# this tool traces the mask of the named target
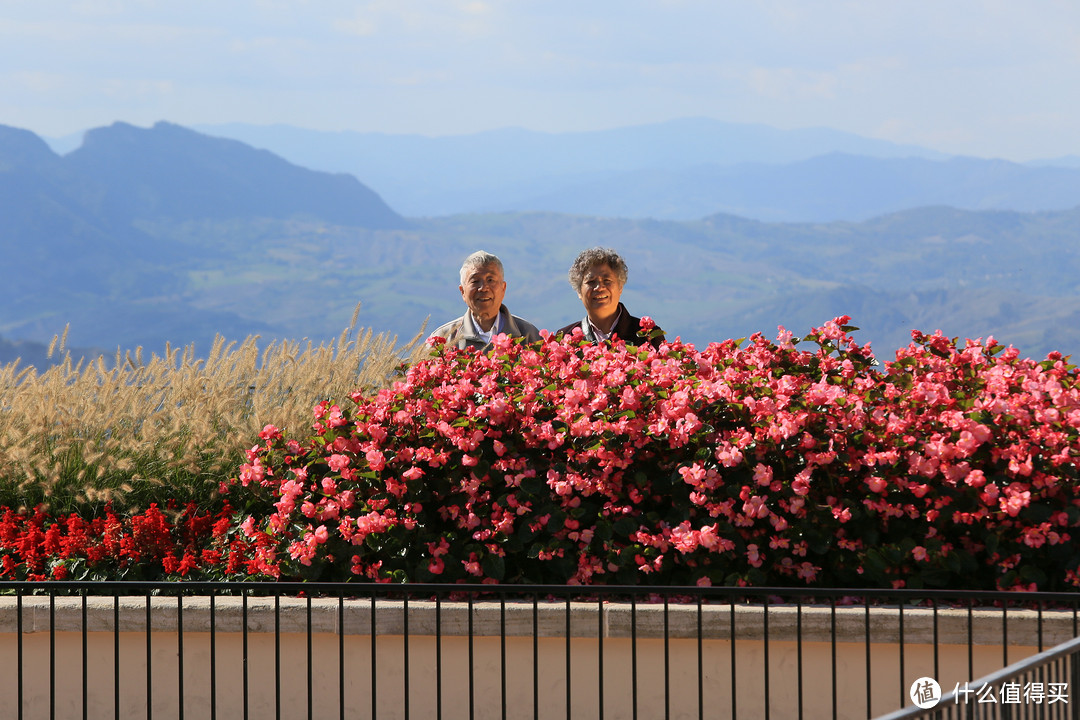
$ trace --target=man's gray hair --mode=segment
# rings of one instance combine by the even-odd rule
[[[497,267],[500,274],[504,274],[503,266],[499,258],[493,254],[481,250],[470,254],[464,261],[460,270],[460,284],[464,285],[469,274],[479,268],[491,265]]]
[[[628,268],[626,263],[616,251],[610,248],[594,247],[581,252],[574,261],[569,270],[569,281],[575,291],[579,291],[584,277],[592,268],[604,264],[608,265],[616,275],[621,285],[625,285],[628,277]]]

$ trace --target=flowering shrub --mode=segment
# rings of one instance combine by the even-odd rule
[[[658,346],[585,345],[577,334],[528,346],[500,335],[489,355],[437,346],[436,356],[413,364],[404,380],[374,394],[353,393],[349,404],[318,403],[309,437],[288,437],[272,424],[265,427],[229,491],[235,504],[244,501],[242,531],[251,553],[247,569],[266,576],[387,581],[710,584],[1056,589],[1080,586],[1073,532],[1080,519],[1076,487],[1080,426],[1080,398],[1076,370],[1056,354],[1036,363],[991,340],[963,343],[915,332],[912,344],[878,370],[869,348],[856,345],[842,316],[798,340],[783,330],[774,343],[761,336],[712,344],[703,350],[677,341]]]

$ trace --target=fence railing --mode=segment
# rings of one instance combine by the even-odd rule
[[[927,676],[948,690],[1079,635],[1080,596],[1071,594],[768,588],[702,588],[244,583],[5,583],[0,589],[0,717],[5,718],[572,718],[868,718],[911,704],[912,684]]]
[[[1032,720],[1075,720],[1080,717],[1080,705],[1072,701],[1070,690],[1080,684],[1080,638],[1075,638],[971,682],[958,683],[951,691],[946,692],[931,678],[914,681],[910,693],[916,705],[883,716],[877,720],[933,720],[956,719],[981,720],[1017,718]]]

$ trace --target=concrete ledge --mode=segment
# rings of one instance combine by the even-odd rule
[[[632,604],[621,602],[590,603],[574,602],[569,605],[570,635],[579,638],[632,638],[652,638],[697,638],[699,623],[703,639],[753,640],[824,642],[866,642],[868,632],[872,643],[949,644],[1051,646],[1077,636],[1077,616],[1071,611],[1042,611],[1041,643],[1037,610],[990,608],[937,610],[936,617],[932,609],[890,606],[837,607],[777,605],[763,606],[716,604],[702,606],[699,620],[697,605]],[[339,623],[345,635],[370,636],[374,615],[376,635],[403,635],[406,631],[405,602],[398,600],[357,600],[281,598],[276,610],[274,598],[248,597],[246,613],[247,633],[338,633]],[[473,602],[471,634],[477,637],[565,637],[567,633],[567,603],[540,601],[509,601],[505,602]],[[86,597],[86,632],[145,632],[147,628],[147,597]],[[80,632],[84,629],[82,597],[22,597],[22,633],[49,633],[53,616],[56,632]],[[470,635],[470,614],[467,602],[408,601],[408,634],[422,636],[440,635],[450,637]],[[208,632],[211,628],[210,597],[152,597],[149,601],[149,627],[152,632],[176,632],[182,620],[184,632]],[[215,596],[213,623],[215,632],[241,632],[245,626],[243,597]],[[0,633],[18,632],[18,598],[3,595],[0,599]]]

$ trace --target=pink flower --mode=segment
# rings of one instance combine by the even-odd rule
[[[377,472],[382,470],[385,466],[385,458],[382,452],[378,450],[373,449],[367,451],[365,454],[366,459],[370,468]]]
[[[770,511],[766,504],[766,498],[761,496],[752,496],[743,504],[743,513],[750,518],[763,518],[769,515]]]
[[[754,480],[758,485],[767,487],[771,484],[773,476],[773,469],[770,467],[760,463],[755,466],[754,475]]]
[[[1019,483],[1011,483],[1005,490],[1005,497],[999,499],[999,507],[1011,517],[1017,516],[1026,507],[1030,504],[1031,495],[1030,491],[1022,489],[1023,485]]]
[[[463,560],[462,565],[467,573],[476,577],[481,577],[483,573],[480,563],[476,559],[476,554],[472,552],[470,560]]]
[[[275,426],[267,423],[259,434],[259,437],[264,440],[273,440],[280,439],[282,435],[280,430]]]
[[[327,463],[331,471],[338,473],[343,469],[349,466],[350,460],[347,455],[337,454],[333,454],[328,458]]]

